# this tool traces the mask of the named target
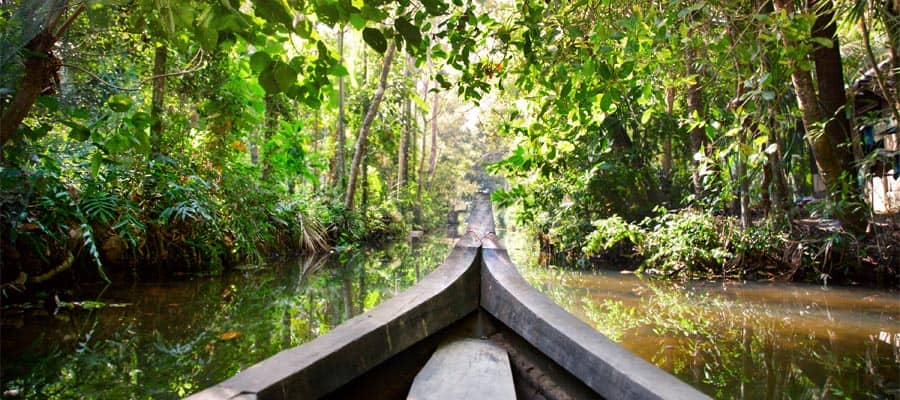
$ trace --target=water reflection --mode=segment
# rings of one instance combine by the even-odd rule
[[[449,252],[451,240],[429,238],[411,245],[399,243],[386,249],[368,249],[314,257],[302,257],[273,263],[264,267],[217,277],[150,283],[137,281],[104,289],[88,286],[81,287],[78,294],[69,294],[74,299],[95,299],[107,303],[128,305],[94,310],[63,310],[54,316],[40,308],[4,308],[2,322],[2,361],[0,373],[5,398],[178,398],[220,381],[285,348],[303,343],[325,333],[348,318],[370,309],[414,283],[438,265]]]
[[[568,310],[635,353],[669,371],[714,397],[726,399],[802,399],[807,398],[900,399],[900,295],[896,292],[777,283],[692,282],[685,284],[646,281],[616,272],[580,272],[561,268],[536,266],[537,256],[529,243],[507,237],[511,254],[530,282]]]

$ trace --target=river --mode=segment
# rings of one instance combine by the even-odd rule
[[[55,313],[38,306],[3,306],[0,375],[5,398],[40,398],[161,399],[182,397],[224,379],[282,349],[304,343],[414,284],[449,255],[451,239],[430,238],[411,247],[401,242],[383,249],[362,249],[321,256],[292,258],[215,277],[190,276],[159,282],[119,278],[113,286],[85,285],[59,296],[69,303]],[[569,311],[644,358],[650,360],[718,399],[852,398],[900,399],[900,296],[897,292],[778,283],[697,282],[685,283],[648,282],[616,271],[581,271],[537,265],[534,243],[508,234],[511,255],[529,281]]]
[[[505,238],[512,259],[531,283],[567,310],[641,357],[663,368],[715,398],[732,399],[900,399],[900,292],[779,282],[697,281],[687,282],[664,282],[643,280],[633,275],[610,269],[583,271],[538,264],[539,258],[535,244],[512,233]]]
[[[82,285],[76,290],[59,294],[62,300],[72,303],[54,313],[41,307],[4,306],[0,334],[2,338],[0,373],[4,398],[65,399],[80,398],[109,399],[176,399],[232,376],[239,371],[284,349],[301,344],[325,333],[348,318],[365,311],[410,286],[441,263],[449,253],[453,240],[444,238],[429,238],[412,246],[402,242],[380,249],[359,249],[321,256],[305,256],[276,261],[215,277],[187,276],[174,280],[158,281],[115,279],[112,286]]]

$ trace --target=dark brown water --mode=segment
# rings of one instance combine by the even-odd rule
[[[144,399],[179,398],[229,377],[243,369],[282,350],[312,340],[352,316],[367,310],[416,282],[440,263],[449,252],[451,240],[434,239],[409,247],[403,242],[388,248],[347,251],[327,256],[293,258],[218,277],[198,277],[166,282],[119,281],[107,288],[87,286],[61,296],[66,301],[99,301],[107,306],[93,309],[101,304],[81,303],[81,307],[63,308],[53,315],[40,307],[29,308],[5,306],[2,314],[0,378],[5,398],[65,399],[78,398],[107,399]]]
[[[781,283],[695,282],[683,284],[648,281],[614,271],[580,272],[569,269],[536,267],[533,245],[513,239],[510,253],[529,281],[568,310],[627,348],[716,398],[733,399],[900,399],[900,294],[896,291],[886,291]]]

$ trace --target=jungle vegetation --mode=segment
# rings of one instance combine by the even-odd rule
[[[899,119],[900,2],[893,0],[616,1],[328,0],[19,0],[0,2],[0,134],[2,150],[0,238],[4,292],[42,283],[73,267],[89,265],[101,280],[112,270],[138,270],[150,265],[209,272],[291,251],[313,252],[424,228],[442,218],[452,199],[494,184],[476,172],[479,165],[508,180],[493,196],[496,204],[513,208],[513,217],[537,231],[545,248],[590,262],[604,256],[659,275],[812,278],[897,276],[898,230],[890,215],[875,215],[871,201],[872,176],[885,177],[895,153],[869,147],[865,127],[895,126]],[[813,195],[815,175],[824,183],[823,197],[801,208],[795,200]]]
[[[4,293],[15,293],[54,279],[71,280],[69,270],[86,279],[105,279],[113,272],[216,273],[228,268],[294,252],[317,252],[405,235],[443,222],[453,200],[476,190],[469,177],[484,142],[463,127],[455,85],[472,97],[481,88],[467,79],[473,67],[468,59],[488,18],[469,2],[366,2],[110,0],[0,1],[0,99],[2,146],[0,237]]]

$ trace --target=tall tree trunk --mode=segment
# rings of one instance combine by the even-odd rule
[[[687,111],[691,118],[695,116],[700,119],[704,119],[703,97],[702,90],[699,80],[698,72],[695,66],[695,48],[688,48],[685,53],[686,59],[685,72],[688,77],[693,77],[693,82],[689,83],[687,87]],[[709,145],[709,140],[703,127],[693,127],[689,134],[691,145],[693,165],[692,174],[692,180],[695,194],[700,195],[703,191],[703,187],[700,174],[700,162],[693,156]]]
[[[888,0],[883,4],[883,8],[881,14],[887,35],[888,46],[891,62],[891,69],[893,72],[893,82],[896,107],[900,107],[900,0]]]
[[[827,118],[824,129],[825,135],[831,145],[832,157],[841,169],[834,177],[832,184],[837,184],[835,188],[829,190],[836,201],[844,200],[853,203],[839,211],[838,218],[846,230],[856,233],[864,233],[867,227],[867,214],[864,209],[861,192],[856,182],[857,170],[851,149],[846,146],[850,141],[851,128],[847,116],[847,103],[839,41],[836,32],[836,24],[832,0],[811,0],[810,5],[817,14],[812,33],[814,37],[819,37],[833,41],[831,46],[817,46],[813,54],[819,91],[819,103],[822,107],[823,117]],[[847,175],[842,178],[841,172]]]
[[[165,94],[165,75],[167,71],[167,49],[165,45],[158,45],[155,50],[152,89],[150,138],[151,144],[151,152],[159,155],[161,148],[163,125],[163,109]]]
[[[405,192],[409,176],[408,170],[409,164],[408,158],[410,143],[410,131],[412,128],[412,102],[408,95],[404,102],[404,127],[401,134],[401,138],[398,150],[398,178],[397,193],[399,198],[401,194]],[[408,60],[404,62],[405,66],[405,75],[408,81],[411,77],[411,72]]]
[[[841,101],[839,91],[843,93],[843,83],[838,44],[834,36],[827,38],[834,41],[831,49],[816,49],[814,56],[821,89],[823,93],[822,97],[817,96],[811,73],[802,69],[798,60],[792,60],[792,72],[791,76],[803,122],[806,129],[806,137],[810,144],[819,171],[833,201],[847,200],[859,201],[858,189],[854,183],[848,181],[842,175],[856,176],[852,169],[852,155],[845,145],[849,139],[848,128],[845,113],[836,111],[845,105],[846,99]],[[841,209],[837,216],[844,228],[852,232],[861,233],[866,229],[865,214],[857,206]],[[820,38],[827,34],[827,26],[832,33],[834,29],[833,24],[823,25],[818,19],[827,18],[821,13],[816,22],[814,31]],[[775,7],[791,15],[793,11],[792,0],[774,0]],[[833,115],[832,121],[826,124],[824,131],[821,126],[825,120],[823,115]],[[784,45],[789,48],[796,45],[789,40],[787,35],[783,35]],[[820,101],[823,108],[829,110],[830,114],[823,114],[823,110],[819,107]]]
[[[438,110],[439,102],[439,96],[438,92],[433,93],[432,104],[431,129],[431,144],[427,178],[427,188],[431,188],[432,179],[436,169],[437,155]]]
[[[344,183],[344,149],[346,145],[345,130],[345,94],[344,79],[342,75],[338,79],[338,107],[337,136],[335,154],[334,159],[333,182],[336,187],[341,187]],[[339,62],[343,64],[343,52],[344,30],[342,25],[338,32],[338,43]]]
[[[739,144],[737,152],[736,167],[737,177],[739,185],[740,219],[742,228],[746,229],[751,226],[751,220],[749,200],[749,178],[746,169],[746,160],[742,150],[746,141],[746,133],[749,129],[749,124],[745,124],[745,128],[741,129],[738,134],[738,140]]]
[[[667,183],[671,181],[672,167],[672,143],[671,134],[664,135],[662,146],[663,147],[661,164],[662,174]],[[666,114],[671,117],[673,117],[673,110],[675,94],[675,87],[666,87],[665,100]]]
[[[893,92],[887,84],[887,79],[874,55],[870,42],[868,25],[866,15],[866,11],[863,11],[860,16],[859,27],[860,25],[864,47],[867,58],[875,73],[875,78],[879,89],[884,97],[895,120],[900,122],[900,96],[897,95],[900,91],[897,86],[900,82],[894,83]]]
[[[363,216],[366,214],[369,202],[368,170],[368,155],[366,151],[362,156],[361,164],[361,168],[358,174],[360,175],[361,196],[360,207]]]
[[[751,132],[750,140],[757,135],[756,121],[749,116],[739,116],[744,119],[741,122],[741,129],[738,131],[737,138],[738,143],[735,160],[736,166],[736,173],[738,181],[738,196],[740,207],[740,220],[742,228],[746,229],[751,226],[751,220],[749,198],[749,179],[747,172],[747,160],[743,150],[748,142],[747,133]],[[737,74],[735,98],[732,103],[736,109],[743,105],[744,84],[741,75],[743,70],[739,58],[736,56],[732,58],[734,69]],[[726,29],[730,37],[731,48],[736,49],[738,45],[737,31],[738,27],[730,17]]]
[[[417,185],[417,204],[420,205],[422,196],[423,187],[426,183],[425,166],[425,158],[427,141],[428,117],[424,109],[421,113],[423,122],[422,129],[423,129],[420,149],[419,153],[418,170],[417,174],[418,178]],[[430,81],[426,81],[424,89],[424,95],[423,99],[426,100],[428,95]]]
[[[351,166],[345,199],[345,209],[349,210],[353,210],[356,181],[360,172],[360,166],[362,158],[366,151],[368,133],[372,123],[377,113],[385,92],[387,84],[387,79],[391,66],[395,50],[395,42],[391,40],[385,53],[380,76],[378,88],[375,93],[371,104],[363,120],[358,132],[357,137],[354,155]]]

